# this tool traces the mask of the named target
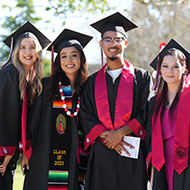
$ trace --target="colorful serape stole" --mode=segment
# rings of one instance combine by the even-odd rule
[[[63,93],[65,97],[66,104],[68,109],[72,109],[72,92],[71,85],[67,86],[61,86],[61,87],[63,91]],[[63,102],[60,98],[60,100],[54,101],[53,104],[53,108],[59,108],[63,109]]]
[[[68,190],[68,171],[62,171],[50,170],[49,173],[48,188],[48,190]]]

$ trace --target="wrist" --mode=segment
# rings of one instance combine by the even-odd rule
[[[132,131],[130,127],[126,125],[124,126],[121,128],[120,127],[123,137],[126,135],[130,134]]]
[[[122,127],[119,129],[119,133],[122,138],[126,135],[126,129],[125,131],[124,127]]]

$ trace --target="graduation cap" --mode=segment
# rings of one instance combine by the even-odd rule
[[[33,25],[28,21],[17,30],[9,36],[3,41],[10,49],[10,52],[8,60],[5,63],[1,68],[1,69],[3,68],[10,62],[12,54],[13,48],[14,48],[17,41],[24,38],[29,38],[33,39],[38,42],[40,43],[41,47],[38,48],[42,49],[41,48],[43,49],[52,42],[45,36]]]
[[[131,30],[138,27],[132,22],[129,20],[124,16],[118,12],[117,12],[113,14],[92,24],[90,25],[101,33],[101,35],[102,37],[104,33],[108,31],[114,31],[122,33],[125,37],[126,37],[125,33],[130,30]]]
[[[71,30],[67,29],[64,29],[59,35],[50,45],[47,50],[51,51],[53,45],[54,51],[54,52],[58,53],[60,50],[66,47],[74,46],[77,45],[81,47],[82,50],[89,42],[93,37]]]
[[[190,56],[189,52],[185,50],[182,46],[173,39],[171,39],[167,44],[159,53],[151,63],[150,66],[154,68],[155,70],[157,69],[158,57],[161,58],[165,52],[171,48],[175,48],[181,51],[185,55],[186,59],[186,66],[189,71],[190,69]]]
[[[50,45],[47,50],[52,52],[51,63],[52,67],[52,71],[53,71],[54,53],[54,52],[58,53],[64,48],[74,46],[78,46],[82,49],[86,46],[93,37],[88,35],[77,32],[72,30],[66,29],[64,29],[59,35]]]
[[[17,30],[9,36],[3,41],[7,46],[11,48],[11,40],[13,37],[13,49],[17,41],[23,38],[31,38],[35,40],[39,41],[39,42],[42,47],[43,50],[46,46],[52,42],[45,36],[33,25],[28,21]]]

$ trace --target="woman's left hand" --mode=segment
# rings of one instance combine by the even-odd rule
[[[11,159],[13,155],[6,155],[4,158],[3,164],[1,165],[0,166],[0,173],[2,173],[2,177],[3,176],[6,170],[6,168]]]

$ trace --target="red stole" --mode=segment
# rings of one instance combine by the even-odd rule
[[[21,129],[22,133],[22,139],[23,151],[25,154],[26,150],[26,131],[27,115],[27,83],[25,83],[24,90],[24,94],[22,106],[22,118],[21,122],[22,130]]]
[[[184,169],[188,167],[189,151],[189,141],[190,113],[190,91],[189,84],[187,84],[184,88],[181,94],[178,104],[177,116],[176,120],[175,129],[175,134],[174,138],[175,140],[174,147],[173,166],[176,171],[180,174],[182,173]],[[155,118],[153,114],[152,127],[152,163],[159,172],[165,162],[164,153],[163,139],[162,135],[161,122],[161,107],[160,109],[157,118]]]
[[[31,145],[31,141],[26,140],[26,136],[27,132],[26,133],[27,123],[27,104],[28,100],[27,95],[27,81],[24,87],[24,94],[22,106],[22,110],[21,123],[21,135],[22,143],[23,151],[26,155],[28,160],[29,160],[31,156],[33,151],[30,145]]]
[[[119,129],[121,127],[127,124],[130,118],[132,112],[133,98],[133,93],[134,73],[134,66],[129,63],[125,62],[125,64],[124,64],[118,89],[116,101],[114,127],[111,120],[111,119],[109,107],[108,92],[106,81],[106,74],[105,69],[106,65],[104,65],[100,71],[97,74],[95,82],[95,99],[98,116],[101,123],[109,130]]]
[[[165,163],[164,150],[163,140],[161,124],[161,111],[163,104],[162,102],[162,104],[157,115],[157,117],[156,118],[154,113],[152,119],[152,164],[159,172],[160,170],[164,164]],[[157,100],[160,96],[160,94],[159,93]]]

